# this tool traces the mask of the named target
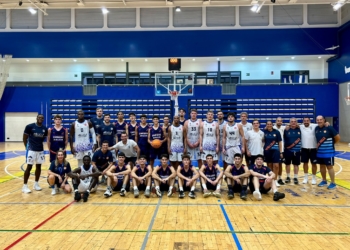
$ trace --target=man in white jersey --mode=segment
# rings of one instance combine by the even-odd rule
[[[200,151],[203,152],[202,155],[202,160],[205,161],[207,155],[212,155],[213,157],[214,162],[218,162],[219,142],[219,127],[217,123],[213,120],[214,115],[213,111],[208,110],[207,115],[207,120],[203,122],[202,123],[200,127],[200,134],[201,138],[200,147]]]
[[[192,109],[190,115],[190,119],[185,122],[184,129],[184,133],[183,133],[186,146],[185,147],[187,151],[187,155],[188,153],[191,157],[191,160],[197,160],[198,162],[198,166],[201,166],[202,164],[201,156],[200,151],[200,126],[202,122],[200,119],[197,119],[197,111],[194,109]]]
[[[275,129],[279,131],[282,139],[282,154],[284,151],[284,132],[286,128],[286,126],[282,125],[283,123],[283,119],[281,117],[277,117],[275,124],[273,127]],[[282,179],[282,162],[279,163],[278,179],[277,186],[285,184]],[[289,180],[288,182],[290,182],[290,177],[289,175]],[[286,180],[288,180],[288,175],[287,178]],[[285,182],[287,183],[287,181]]]
[[[180,117],[178,116],[174,116],[173,121],[173,125],[170,126],[168,130],[168,149],[169,157],[171,164],[174,168],[176,171],[178,167],[178,166],[182,161],[182,157],[184,150],[183,128],[183,127],[180,123]]]
[[[222,149],[223,151],[223,136],[224,126],[227,122],[224,119],[224,115],[222,111],[221,110],[217,112],[217,122],[219,125],[219,152],[218,159],[224,161],[224,155]]]
[[[83,157],[83,165],[79,166],[71,172],[67,174],[68,176],[72,178],[73,187],[75,193],[74,200],[78,202],[81,200],[81,193],[83,193],[83,200],[85,203],[88,199],[90,193],[95,192],[96,192],[97,189],[98,179],[101,174],[91,163],[91,158],[88,154]]]
[[[249,131],[245,134],[246,148],[246,153],[248,157],[248,159],[247,163],[248,167],[253,166],[258,155],[263,155],[263,148],[264,134],[260,129],[260,123],[258,119],[254,119],[252,125],[253,125],[253,129]]]
[[[78,166],[83,165],[83,157],[86,155],[92,157],[92,153],[97,149],[96,134],[94,130],[93,126],[91,122],[84,119],[84,112],[80,109],[77,114],[78,118],[75,122],[72,123],[70,130],[70,142],[71,152],[76,158],[78,162]],[[90,141],[89,132],[92,137],[92,144]],[[73,141],[75,142],[73,147]]]
[[[223,130],[223,143],[222,150],[225,156],[224,165],[224,171],[228,165],[230,165],[234,164],[234,155],[238,153],[239,154],[244,154],[245,152],[245,140],[243,139],[242,142],[242,146],[241,143],[241,138],[243,138],[244,138],[244,133],[242,125],[240,124],[235,123],[235,114],[233,113],[228,113],[227,119],[228,123],[224,125]]]
[[[241,112],[240,117],[241,122],[240,123],[243,127],[244,134],[245,134],[249,131],[252,130],[252,123],[251,123],[247,121],[248,119],[248,113],[246,112]],[[245,157],[246,164],[248,164],[248,157],[246,152],[245,154],[244,153]],[[245,140],[244,135],[241,139],[241,140]]]

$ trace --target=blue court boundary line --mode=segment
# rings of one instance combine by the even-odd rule
[[[227,224],[229,228],[232,233],[232,236],[236,244],[238,250],[242,250],[242,247],[238,238],[235,232],[234,233],[234,229],[227,214],[223,204],[220,204],[220,207],[226,220]]]

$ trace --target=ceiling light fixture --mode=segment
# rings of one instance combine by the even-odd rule
[[[125,59],[121,59],[122,63],[124,60]]]
[[[245,60],[244,56],[243,58],[240,59]]]
[[[291,59],[295,59],[295,57],[291,57]]]
[[[78,60],[74,59],[72,60],[75,62]]]
[[[31,8],[29,8],[28,11],[33,15],[37,13],[37,11],[35,9]]]
[[[102,13],[105,15],[109,13],[108,9],[104,8],[102,8]]]
[[[263,6],[265,2],[266,1],[258,1],[254,0],[251,2],[252,8],[251,6],[251,11],[253,11],[255,13],[260,13],[260,11]]]
[[[317,58],[321,59],[323,57],[320,56]]]
[[[220,58],[217,58],[217,61],[220,61]]]
[[[181,10],[180,6],[177,6],[175,9],[176,12],[181,12]]]
[[[195,61],[195,58],[193,58],[192,61]]]
[[[333,10],[336,11],[338,11],[341,7],[345,5],[347,1],[345,0],[340,0],[334,3],[331,3],[332,7],[333,5]]]
[[[269,60],[269,57],[266,57],[266,60]]]
[[[145,62],[149,61],[147,60],[149,59],[145,59]]]

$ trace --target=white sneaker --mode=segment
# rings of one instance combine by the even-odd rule
[[[253,192],[253,196],[259,201],[263,200],[262,199],[261,194],[260,192],[256,190],[256,191]]]
[[[56,190],[57,189],[53,188],[52,189],[51,195],[56,195]]]
[[[33,188],[35,189],[33,190],[39,191],[43,190],[42,189],[37,182],[35,182]]]
[[[22,188],[22,193],[31,193],[31,191],[28,187],[27,184],[24,184]]]
[[[277,180],[275,180],[276,186],[279,187],[280,187],[280,185]]]
[[[302,183],[303,184],[307,184],[308,182],[308,178],[306,177],[304,177],[304,179]]]
[[[312,182],[311,183],[312,185],[316,185],[317,183],[316,178],[312,178]]]
[[[57,188],[56,186],[55,191],[57,194],[61,192],[60,191],[58,187]]]
[[[112,193],[108,188],[104,194],[104,197],[107,198],[111,197],[112,195]]]

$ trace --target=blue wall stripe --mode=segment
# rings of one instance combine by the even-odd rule
[[[223,205],[224,204],[220,204],[220,207],[223,213],[227,223],[230,230],[231,231],[233,232],[232,235],[233,238],[236,244],[238,250],[242,250],[242,247],[236,234],[234,233],[234,229],[227,214]]]

